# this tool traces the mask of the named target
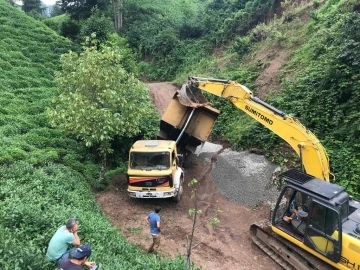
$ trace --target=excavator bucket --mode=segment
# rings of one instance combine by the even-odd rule
[[[185,84],[183,84],[180,91],[179,92],[179,102],[183,105],[189,107],[195,107],[195,108],[209,105],[209,103],[202,93],[201,89],[198,88],[195,84],[195,83],[190,80]]]

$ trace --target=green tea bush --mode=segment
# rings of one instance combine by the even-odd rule
[[[46,149],[41,149],[33,151],[28,155],[28,160],[30,164],[38,165],[44,165],[52,162],[56,162],[59,161],[59,156],[56,150],[55,150],[51,148],[44,148]]]
[[[183,269],[183,258],[156,260],[125,240],[121,233],[116,230],[102,213],[91,193],[91,185],[95,187],[100,167],[93,162],[93,155],[78,141],[50,127],[44,111],[58,91],[53,84],[54,72],[60,68],[59,61],[60,55],[72,48],[78,50],[68,40],[56,35],[52,30],[8,4],[5,0],[0,0],[0,27],[0,172],[0,269],[13,269],[53,270],[55,266],[45,260],[46,248],[53,234],[59,226],[63,225],[69,217],[75,216],[80,219],[81,226],[79,232],[82,242],[90,244],[94,251],[92,257],[101,269]],[[129,68],[133,65],[128,61]]]
[[[44,251],[40,249],[34,244],[32,240],[26,241],[22,241],[18,239],[16,234],[13,229],[5,228],[0,224],[0,265],[2,269],[11,270],[15,269],[20,270],[24,269],[23,267],[27,266],[27,269],[54,269],[53,265],[49,262],[44,261]],[[28,255],[31,254],[31,256]]]
[[[26,162],[18,162],[6,167],[1,167],[2,173],[0,180],[2,184],[6,179],[6,185],[0,185],[0,211],[1,215],[0,224],[0,231],[12,236],[6,239],[1,233],[3,240],[0,245],[1,258],[0,263],[1,269],[50,269],[54,268],[44,260],[44,253],[49,240],[58,226],[63,225],[68,217],[73,216],[79,218],[81,225],[79,232],[82,242],[90,244],[94,250],[92,257],[98,264],[100,269],[114,269],[115,265],[119,269],[183,269],[183,260],[180,256],[172,260],[154,260],[153,256],[148,256],[134,245],[127,243],[122,235],[111,226],[107,218],[103,216],[98,206],[92,197],[89,188],[80,174],[64,166],[51,164],[36,168]],[[32,253],[17,253],[22,256],[10,259],[20,245],[26,251],[32,250]]]
[[[44,19],[43,22],[44,24],[59,34],[60,34],[61,25],[63,21],[67,20],[70,17],[66,14],[62,14],[57,16]]]

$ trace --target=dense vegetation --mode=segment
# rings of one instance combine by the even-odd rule
[[[125,0],[123,10],[123,27],[119,30],[124,64],[131,63],[131,73],[147,80],[172,80],[180,84],[190,75],[237,80],[257,92],[255,81],[275,56],[282,52],[287,55],[287,61],[281,71],[280,82],[272,89],[267,89],[266,101],[280,109],[297,117],[318,136],[328,151],[332,168],[338,183],[346,187],[349,193],[360,199],[360,122],[359,118],[360,98],[359,80],[360,68],[360,8],[357,0],[297,1],[253,0],[171,0],[167,1]],[[99,170],[96,147],[89,150],[79,141],[50,126],[44,110],[58,93],[54,80],[54,72],[60,70],[60,56],[70,49],[81,53],[81,43],[94,31],[101,42],[112,42],[115,30],[112,26],[112,8],[106,0],[96,10],[89,6],[79,14],[66,14],[43,21],[50,29],[10,5],[8,0],[0,0],[0,146],[0,269],[53,269],[43,257],[48,242],[55,228],[71,216],[79,217],[83,225],[79,235],[94,247],[94,259],[100,262],[100,269],[182,269],[184,259],[160,260],[146,256],[132,245],[128,244],[101,213],[91,194],[89,184],[96,187]],[[223,111],[213,131],[213,138],[230,141],[237,149],[254,147],[263,149],[269,158],[284,165],[296,159],[284,153],[284,143],[275,135],[232,106],[230,102],[209,96],[214,106]],[[128,147],[135,137],[115,137],[113,144],[116,148],[109,165],[120,168]],[[138,137],[154,135],[156,114],[153,112],[144,117]],[[138,63],[138,67],[129,46],[134,50]],[[80,0],[65,0],[71,6],[71,2]],[[60,38],[56,32],[68,38]]]
[[[360,104],[359,91],[359,61],[360,57],[359,40],[360,15],[357,9],[356,1],[327,1],[316,10],[313,5],[308,12],[312,18],[306,27],[297,27],[304,14],[301,9],[293,9],[288,13],[284,13],[283,18],[274,21],[272,25],[258,27],[247,36],[251,37],[260,30],[266,38],[260,46],[266,46],[270,44],[278,50],[291,50],[297,48],[282,72],[282,81],[277,93],[269,94],[267,98],[269,103],[286,112],[294,115],[300,119],[308,128],[314,132],[323,143],[328,151],[332,170],[336,177],[336,182],[346,187],[348,192],[360,199],[359,125],[359,109]],[[224,136],[240,148],[259,147],[263,149],[278,162],[282,163],[287,158],[279,147],[282,143],[277,136],[263,128],[258,124],[240,115],[229,105],[215,99],[214,102],[220,106],[226,114],[218,126],[218,135]],[[260,72],[261,68],[249,64],[240,68],[244,77],[237,78],[238,70],[232,77],[223,76],[235,72],[233,67],[224,70],[220,75],[226,78],[236,79],[251,87],[254,82],[254,73]],[[270,32],[277,33],[277,38],[271,37]],[[283,19],[291,17],[291,23]],[[252,49],[256,50],[256,44],[252,44]]]
[[[45,111],[46,107],[50,106],[52,98],[58,93],[54,83],[54,72],[60,68],[60,55],[71,49],[77,50],[69,40],[60,37],[41,23],[27,16],[4,1],[0,0],[0,56],[0,137],[0,184],[0,269],[54,269],[54,265],[46,261],[44,255],[49,241],[58,226],[63,225],[67,218],[74,216],[80,219],[82,225],[79,234],[83,242],[91,245],[94,250],[92,257],[98,264],[100,269],[183,269],[183,259],[163,260],[146,254],[134,245],[127,243],[122,234],[112,227],[109,221],[102,213],[92,195],[88,182],[98,177],[99,166],[94,163],[91,154],[82,143],[50,127]]]
[[[197,1],[185,0],[180,1],[176,0],[163,1],[159,0],[150,1],[126,0],[123,4],[123,26],[118,32],[127,37],[131,46],[138,53],[140,65],[141,76],[150,80],[171,80],[177,75],[189,71],[190,66],[196,66],[200,63],[207,66],[211,64],[210,56],[213,49],[229,42],[237,35],[246,33],[253,26],[269,17],[276,8],[279,2],[274,0],[233,0],[229,1],[223,0],[201,0]],[[69,12],[70,16],[63,21],[56,18],[52,19],[46,19],[44,22],[62,35],[70,38],[77,42],[81,42],[85,37],[84,32],[88,25],[92,25],[91,29],[102,35],[110,30],[105,20],[110,20],[113,13],[111,5],[102,0],[92,1],[80,8],[73,8],[81,5],[81,0],[62,0],[62,8]],[[97,4],[96,9],[91,10]]]
[[[171,48],[186,48],[190,50],[179,49],[158,53],[167,56],[157,63],[155,54],[143,54],[144,59],[152,59],[147,64],[155,65],[177,52],[183,56],[174,61],[169,61],[156,68],[169,76],[174,73],[164,70],[176,65],[176,82],[183,83],[188,75],[223,78],[237,80],[257,93],[255,81],[268,65],[272,58],[282,52],[289,55],[288,60],[281,71],[280,82],[276,89],[268,89],[267,101],[278,108],[299,118],[321,140],[328,151],[332,170],[336,177],[336,182],[346,187],[348,192],[356,198],[360,198],[359,123],[359,114],[358,109],[360,105],[358,84],[359,78],[359,11],[358,2],[354,0],[308,1],[299,2],[283,1],[280,6],[277,1],[223,1],[217,0],[204,3],[200,17],[188,15],[186,22],[186,33],[194,33],[189,29],[196,29],[197,36],[177,36],[180,41]],[[228,102],[212,96],[207,96],[214,106],[221,109],[222,113],[212,134],[215,138],[228,140],[238,149],[254,147],[263,149],[269,158],[283,165],[299,166],[299,162],[292,151],[287,150],[284,143],[273,133],[265,129],[259,124],[245,116]],[[139,40],[135,43],[139,52],[143,52],[148,43]],[[265,60],[256,57],[263,50],[269,54]],[[151,68],[145,73],[151,78],[154,74]],[[146,34],[139,30],[138,37]],[[171,33],[181,33],[180,28]],[[128,28],[136,27],[132,23]],[[130,31],[129,40],[133,40]],[[275,11],[277,16],[271,17]],[[141,17],[142,12],[136,14]],[[198,23],[193,23],[192,18]]]
[[[302,119],[306,119],[306,123],[323,141],[330,154],[331,165],[339,183],[347,188],[348,192],[360,199],[360,114],[359,110],[360,104],[360,87],[359,83],[360,65],[360,13],[353,10],[355,1],[327,1],[326,5],[313,15],[313,20],[309,26],[309,40],[294,56],[291,62],[285,71],[281,94],[276,98],[276,102],[285,110],[293,113]],[[292,79],[286,79],[286,73],[293,72]]]
[[[139,53],[143,60],[141,64],[144,76],[150,79],[170,79],[179,74],[190,71],[192,66],[205,65],[211,65],[211,58],[212,50],[233,39],[234,35],[243,34],[255,23],[264,19],[266,14],[274,8],[276,0],[263,1],[259,0],[209,1],[196,1],[186,0],[180,1],[172,0],[165,3],[160,0],[153,2],[125,1],[124,14],[126,22],[122,31],[128,38],[130,43]]]
[[[149,9],[145,3],[135,3],[128,1],[125,16],[131,14],[131,22],[125,25],[124,33],[129,39],[130,43],[142,56],[143,75],[148,78],[164,79],[176,77],[176,81],[180,83],[185,81],[187,75],[223,78],[237,80],[257,92],[255,80],[270,63],[263,60],[253,60],[261,50],[268,51],[268,59],[282,51],[289,55],[288,60],[281,72],[280,83],[276,89],[268,89],[267,101],[278,108],[299,118],[322,141],[329,153],[332,171],[336,176],[336,183],[346,186],[349,193],[360,199],[359,122],[359,109],[360,104],[358,84],[359,78],[359,9],[358,1],[352,0],[312,1],[270,1],[229,1],[216,0],[187,3],[185,8],[179,5],[172,4],[172,13],[160,3]],[[245,116],[226,101],[209,96],[215,107],[220,108],[223,112],[212,134],[218,138],[228,140],[236,147],[241,148],[255,147],[264,149],[266,154],[273,160],[282,164],[294,166],[294,162],[287,162],[298,158],[283,152],[284,143],[275,135]],[[173,23],[166,23],[169,17],[175,18]]]

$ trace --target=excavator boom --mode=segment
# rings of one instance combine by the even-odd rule
[[[345,188],[329,182],[330,171],[328,157],[326,151],[315,135],[304,126],[295,118],[277,109],[254,96],[252,92],[244,86],[234,81],[195,77],[191,77],[180,91],[179,100],[184,106],[199,107],[209,104],[202,94],[202,91],[227,99],[237,107],[286,141],[300,157],[305,172],[293,169],[285,172],[279,176],[284,184],[275,206],[271,211],[270,220],[260,221],[250,226],[250,234],[253,242],[285,269],[305,270],[310,269],[318,270],[327,269],[360,269],[360,260],[358,255],[360,251],[360,202],[354,200],[346,193]]]
[[[311,175],[329,182],[330,176],[329,160],[325,149],[315,135],[304,126],[295,118],[283,112],[254,96],[252,92],[246,87],[235,81],[207,78],[190,77],[187,83],[182,86],[179,97],[179,100],[184,106],[197,107],[208,105],[206,98],[202,95],[202,91],[227,99],[231,102],[238,108],[250,116],[286,141],[300,157],[303,166],[306,172]]]

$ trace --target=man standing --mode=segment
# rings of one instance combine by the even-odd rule
[[[83,270],[82,265],[88,266],[91,270],[95,270],[96,266],[95,262],[88,262],[87,260],[91,254],[91,250],[90,246],[86,245],[80,245],[72,254],[70,259],[63,259],[60,265],[60,270]]]
[[[60,227],[53,236],[50,241],[48,247],[46,256],[48,260],[54,262],[59,266],[62,260],[69,257],[69,248],[71,244],[76,247],[80,246],[80,239],[77,232],[79,225],[77,218],[70,218],[65,225]]]
[[[158,248],[160,244],[160,231],[161,233],[160,224],[160,219],[159,212],[161,211],[161,207],[160,206],[156,206],[154,209],[154,212],[152,212],[148,215],[146,219],[149,225],[150,229],[150,233],[152,237],[152,243],[148,250],[148,253],[150,253],[154,251],[154,246],[156,246]]]

